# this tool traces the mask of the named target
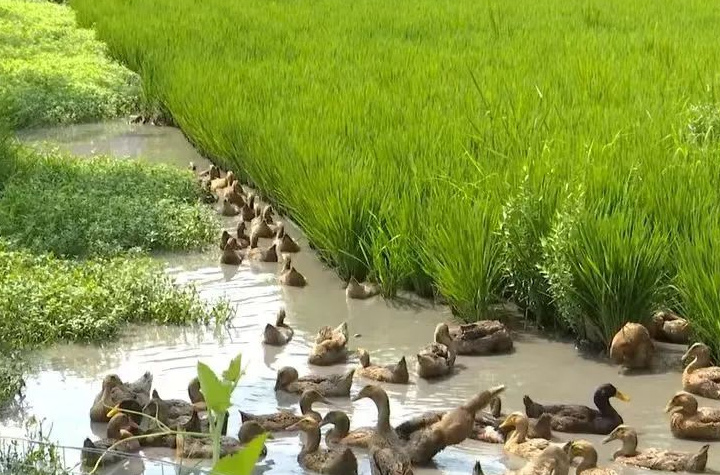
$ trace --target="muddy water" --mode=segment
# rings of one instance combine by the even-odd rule
[[[335,325],[347,320],[351,334],[362,335],[350,340],[350,346],[368,348],[374,361],[383,363],[394,362],[405,354],[412,366],[413,355],[431,339],[436,322],[453,320],[447,309],[413,299],[399,303],[376,298],[368,301],[347,301],[339,279],[313,256],[300,232],[290,224],[287,231],[302,244],[303,252],[293,257],[294,265],[307,277],[309,284],[305,289],[287,289],[276,285],[277,264],[244,263],[236,271],[217,264],[220,251],[203,254],[159,256],[179,283],[195,283],[203,299],[230,299],[237,312],[229,328],[218,331],[185,328],[131,327],[119,341],[100,347],[61,345],[43,352],[39,372],[28,380],[24,413],[46,418],[53,423],[52,438],[66,445],[79,446],[85,436],[102,434],[103,426],[92,427],[88,420],[88,410],[103,375],[114,371],[124,379],[134,379],[146,370],[153,371],[156,388],[164,398],[186,398],[186,385],[200,359],[219,371],[240,351],[247,371],[232,399],[237,407],[252,413],[266,413],[281,408],[297,408],[297,398],[274,394],[275,370],[286,365],[296,366],[301,374],[343,372],[355,363],[328,368],[308,367],[306,360],[314,334],[321,325]],[[670,397],[681,387],[679,372],[630,376],[620,375],[615,367],[579,356],[571,344],[550,341],[534,334],[517,333],[514,354],[490,357],[458,357],[458,371],[451,378],[436,382],[419,381],[413,374],[410,386],[385,385],[391,399],[392,420],[395,424],[410,416],[427,410],[453,407],[483,388],[500,383],[507,387],[503,400],[505,412],[522,409],[522,396],[529,393],[537,402],[568,402],[592,405],[592,393],[599,384],[611,382],[633,399],[629,403],[613,402],[627,423],[638,428],[642,447],[699,450],[700,443],[676,440],[669,434],[668,419],[662,410]],[[147,126],[113,124],[107,127],[89,125],[81,135],[77,128],[48,131],[44,137],[35,132],[35,139],[52,138],[74,153],[136,151],[153,160],[167,160],[185,167],[189,161],[204,162],[192,154],[173,161],[169,154],[188,146],[178,131]],[[469,441],[438,454],[435,467],[415,470],[416,474],[470,474],[475,460],[481,460],[487,474],[500,473],[506,462],[515,467],[518,460],[506,460],[499,446]],[[268,443],[269,455],[258,467],[258,473],[283,474],[303,474],[295,460],[300,447],[297,434],[288,434]],[[287,309],[287,322],[297,330],[290,344],[280,349],[265,347],[260,343],[262,329],[282,306]],[[349,412],[353,427],[373,424],[377,416],[372,402],[334,399],[332,404]],[[582,436],[597,444],[602,464],[608,464],[611,452],[618,448],[600,445],[601,436]],[[709,468],[720,469],[720,447],[712,446]],[[230,433],[239,428],[239,414],[231,412]],[[369,473],[368,461],[361,455],[360,473]],[[352,391],[357,392],[366,381],[357,378]],[[632,474],[641,472],[618,466],[616,470]],[[162,473],[146,463],[146,473]],[[702,400],[703,405],[720,406],[717,402]],[[556,434],[560,440],[568,440],[567,434]],[[167,453],[152,452],[153,456],[171,456]],[[235,228],[232,220],[225,221],[229,229]]]

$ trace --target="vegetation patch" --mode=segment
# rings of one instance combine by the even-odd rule
[[[624,320],[646,321],[657,305],[686,310],[698,336],[718,340],[717,273],[709,252],[685,244],[710,243],[720,227],[720,148],[717,141],[720,48],[715,47],[717,7],[701,0],[674,0],[660,4],[640,4],[618,0],[572,4],[555,0],[496,2],[406,0],[390,3],[377,0],[293,2],[257,0],[229,3],[222,0],[159,0],[152,2],[71,0],[82,24],[94,27],[118,57],[142,75],[145,92],[165,106],[174,119],[201,149],[254,183],[301,225],[312,243],[341,276],[377,277],[388,295],[402,288],[441,293],[464,320],[482,318],[493,303],[507,298],[522,304],[529,317],[604,344]],[[668,9],[683,13],[668,17]]]
[[[12,176],[5,183],[0,196],[0,234],[18,246],[40,253],[48,252],[65,257],[107,256],[135,248],[146,251],[191,249],[206,245],[219,230],[215,213],[199,201],[201,191],[191,172],[166,166],[149,165],[136,160],[119,160],[111,158],[77,158],[56,153],[44,154],[20,151],[7,160],[12,161]]]
[[[83,122],[115,117],[130,113],[138,107],[141,87],[138,76],[108,58],[103,44],[96,40],[93,31],[76,27],[75,14],[69,7],[48,2],[20,0],[0,0],[0,115],[7,120],[14,129],[63,123]]]

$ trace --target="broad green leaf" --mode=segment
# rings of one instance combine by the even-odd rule
[[[235,358],[232,359],[229,365],[227,370],[224,371],[222,375],[224,380],[233,384],[234,386],[239,381],[241,374],[241,359],[242,355],[238,354]]]
[[[257,437],[250,442],[241,450],[230,456],[225,457],[219,460],[214,466],[211,473],[213,475],[251,475],[254,467],[263,449],[267,434],[264,434]]]
[[[230,406],[230,395],[231,389],[220,381],[214,372],[205,363],[198,362],[197,366],[198,376],[202,392],[205,398],[208,407],[217,414],[224,413]]]

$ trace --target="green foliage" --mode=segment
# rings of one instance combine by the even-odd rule
[[[104,158],[83,159],[55,154],[42,155],[30,154],[25,156],[11,155],[8,160],[17,162],[17,172],[6,182],[0,198],[0,234],[17,244],[39,253],[48,252],[67,257],[100,255],[105,256],[133,248],[145,250],[173,250],[197,248],[208,243],[216,235],[218,226],[212,210],[198,201],[201,191],[190,172],[169,167],[145,164],[139,161]]]
[[[76,28],[74,13],[67,6],[44,2],[34,2],[19,0],[0,0],[0,114],[15,128],[97,120],[127,114],[138,107],[140,87],[137,76],[118,64],[108,59],[102,44],[95,39],[93,31]]]
[[[59,450],[49,439],[43,430],[42,423],[33,418],[27,420],[25,438],[33,442],[7,441],[0,440],[0,475],[71,475],[71,470],[63,465],[63,457]]]
[[[692,303],[703,294],[690,288],[667,293],[667,281],[677,274],[681,243],[696,236],[697,215],[716,213],[720,195],[720,147],[715,146],[716,107],[689,108],[687,104],[718,104],[720,49],[715,46],[717,5],[699,0],[674,0],[660,4],[588,0],[579,4],[549,0],[495,3],[463,1],[449,4],[425,0],[401,2],[320,0],[309,3],[259,0],[226,1],[158,0],[154,2],[72,0],[82,24],[95,26],[114,54],[142,75],[144,94],[163,105],[199,148],[249,179],[300,224],[323,258],[343,276],[375,277],[389,296],[400,288],[435,289],[468,321],[484,315],[491,304],[509,294],[545,325],[555,322],[603,344],[625,320],[645,320],[655,303],[680,296]],[[704,335],[717,335],[708,317],[687,315]],[[713,268],[695,270],[688,265],[678,282],[695,282]],[[576,186],[585,191],[583,196],[565,197]]]
[[[99,258],[78,262],[57,259],[48,255],[36,255],[20,251],[13,251],[0,240],[0,334],[4,343],[14,342],[16,347],[32,346],[60,341],[102,341],[116,335],[121,324],[128,322],[170,324],[186,324],[198,321],[209,323],[211,316],[200,302],[192,289],[181,290],[174,287],[171,280],[163,271],[161,265],[148,258],[134,257]]]

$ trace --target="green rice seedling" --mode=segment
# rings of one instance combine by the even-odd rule
[[[545,274],[561,315],[569,327],[577,334],[592,343],[601,344],[609,342],[617,331],[628,321],[646,322],[660,303],[667,302],[669,282],[668,250],[672,248],[672,242],[667,235],[644,226],[632,210],[619,210],[610,215],[604,214],[575,205],[575,209],[560,215],[550,238],[546,242],[545,251],[546,259]]]
[[[136,75],[108,58],[102,44],[95,39],[92,31],[78,28],[75,23],[74,13],[69,7],[48,2],[36,2],[20,0],[1,0],[0,5],[0,114],[14,129],[61,123],[83,122],[121,116],[132,112],[138,105],[140,81]]]
[[[551,321],[555,306],[559,323],[603,343],[623,319],[640,319],[665,293],[667,277],[677,272],[674,243],[694,235],[694,203],[703,214],[715,196],[720,148],[687,139],[688,104],[717,104],[719,49],[715,46],[717,5],[697,0],[644,4],[615,0],[577,4],[548,0],[495,4],[462,1],[449,4],[423,0],[393,2],[320,0],[314,2],[157,0],[153,2],[72,0],[82,25],[94,26],[112,53],[143,77],[146,94],[163,105],[200,150],[263,190],[275,205],[299,223],[323,259],[337,269],[342,278],[371,276],[381,282],[387,296],[404,287],[437,289],[463,319],[474,320],[493,302],[508,297]],[[566,194],[578,185],[585,191],[577,212]],[[712,120],[702,119],[696,129],[712,130]],[[536,270],[542,248],[542,274]]]

